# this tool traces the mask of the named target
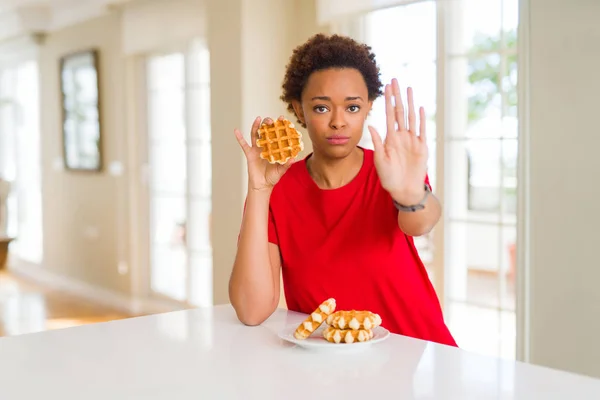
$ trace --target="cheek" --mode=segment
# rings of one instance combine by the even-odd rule
[[[368,116],[367,112],[365,112],[361,110],[361,111],[349,115],[347,120],[350,125],[355,129],[361,130]]]
[[[315,132],[317,134],[322,131],[328,129],[329,123],[329,119],[327,118],[327,114],[320,114],[313,112],[305,116],[305,121],[307,125],[311,132]]]

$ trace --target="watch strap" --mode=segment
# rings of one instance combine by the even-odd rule
[[[413,212],[424,209],[425,208],[425,204],[428,197],[431,192],[431,189],[429,185],[425,184],[424,186],[425,194],[422,200],[418,204],[406,206],[401,204],[396,201],[392,199],[395,206],[397,210],[405,212]]]

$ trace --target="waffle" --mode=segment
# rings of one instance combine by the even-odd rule
[[[331,298],[325,301],[314,311],[309,316],[309,317],[300,324],[295,331],[294,336],[297,339],[302,340],[307,338],[317,329],[321,326],[321,325],[327,318],[335,309],[336,305],[335,299]]]
[[[365,329],[370,330],[382,324],[381,317],[377,314],[369,311],[345,310],[343,311],[338,311],[329,315],[327,319],[327,324],[335,328],[342,329],[354,329],[352,330]]]
[[[260,155],[261,158],[266,160],[270,163],[274,163],[285,164],[288,160],[297,156],[304,148],[302,140],[302,134],[295,129],[295,125],[286,119],[281,120],[276,120],[271,124],[267,124],[263,123],[258,130],[258,137],[255,144],[262,149]]]
[[[344,343],[349,344],[357,342],[365,342],[370,340],[373,338],[373,334],[372,330],[368,329],[339,329],[329,326],[323,332],[323,336],[328,342],[337,343],[335,344]]]

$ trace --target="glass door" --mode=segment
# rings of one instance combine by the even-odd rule
[[[212,304],[212,248],[210,238],[211,190],[210,78],[208,50],[202,41],[196,41],[183,51],[148,57],[146,64],[147,78],[148,173],[150,288],[152,293],[163,297],[197,306],[207,306]]]
[[[359,17],[341,22],[336,30],[366,42],[373,48],[381,68],[381,78],[386,83],[394,76],[398,78],[406,102],[405,91],[409,84],[415,89],[415,106],[425,106],[430,154],[428,174],[433,188],[443,204],[443,217],[430,234],[414,239],[443,306],[449,327],[461,347],[478,353],[509,358],[516,357],[515,274],[517,165],[518,132],[517,99],[517,48],[518,0],[462,0],[448,1],[422,0],[402,5],[370,11]],[[375,102],[368,123],[374,125],[381,134],[385,133],[385,102],[380,98]],[[370,134],[365,130],[361,144],[372,149]]]
[[[432,0],[408,5],[382,9],[368,13],[364,20],[364,39],[372,48],[377,57],[377,61],[381,69],[381,80],[386,85],[394,77],[398,79],[405,105],[407,100],[406,90],[408,85],[413,86],[415,107],[424,106],[426,114],[427,134],[429,151],[428,170],[428,177],[433,190],[437,193],[436,155],[437,61],[436,57],[437,47],[436,26],[437,22],[436,5]],[[435,275],[437,269],[434,262],[434,237],[437,227],[427,235],[413,238],[432,281],[439,291],[441,284]],[[374,102],[373,108],[367,123],[373,125],[384,139],[386,133],[385,100],[383,95]],[[367,130],[363,135],[361,145],[367,148],[373,149],[371,137]],[[390,40],[389,26],[395,26],[394,40]]]
[[[446,310],[450,327],[462,347],[479,353],[513,359],[516,354],[515,278],[517,164],[518,132],[517,99],[517,47],[518,0],[458,0],[444,4],[446,25],[444,54],[446,87],[445,141],[444,145],[446,177],[445,206],[446,244],[444,256],[446,299]]]
[[[22,260],[40,265],[43,257],[43,240],[40,141],[38,64],[34,61],[27,61],[8,68],[0,69],[0,236],[7,235],[16,239],[11,245],[11,250]],[[2,199],[7,193],[8,199]]]

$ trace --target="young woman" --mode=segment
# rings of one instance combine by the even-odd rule
[[[280,295],[280,271],[283,279],[287,309],[310,314],[327,298],[335,297],[338,309],[363,309],[378,313],[383,319],[382,325],[394,333],[454,346],[455,342],[444,321],[440,304],[411,238],[429,232],[440,218],[441,206],[428,185],[425,115],[423,108],[419,108],[418,125],[411,88],[407,92],[408,111],[404,108],[398,83],[395,79],[382,90],[378,67],[370,47],[343,36],[318,34],[294,50],[284,78],[282,99],[312,140],[313,152],[304,159],[284,165],[272,165],[261,159],[255,143],[261,118],[256,118],[251,129],[252,145],[248,144],[239,130],[235,130],[236,137],[247,159],[248,169],[248,191],[239,239],[238,249],[229,284],[230,300],[241,322],[248,325],[258,325],[267,319],[277,307]],[[375,99],[385,94],[387,131],[385,142],[374,128],[369,127],[375,151],[358,147],[366,119]]]

